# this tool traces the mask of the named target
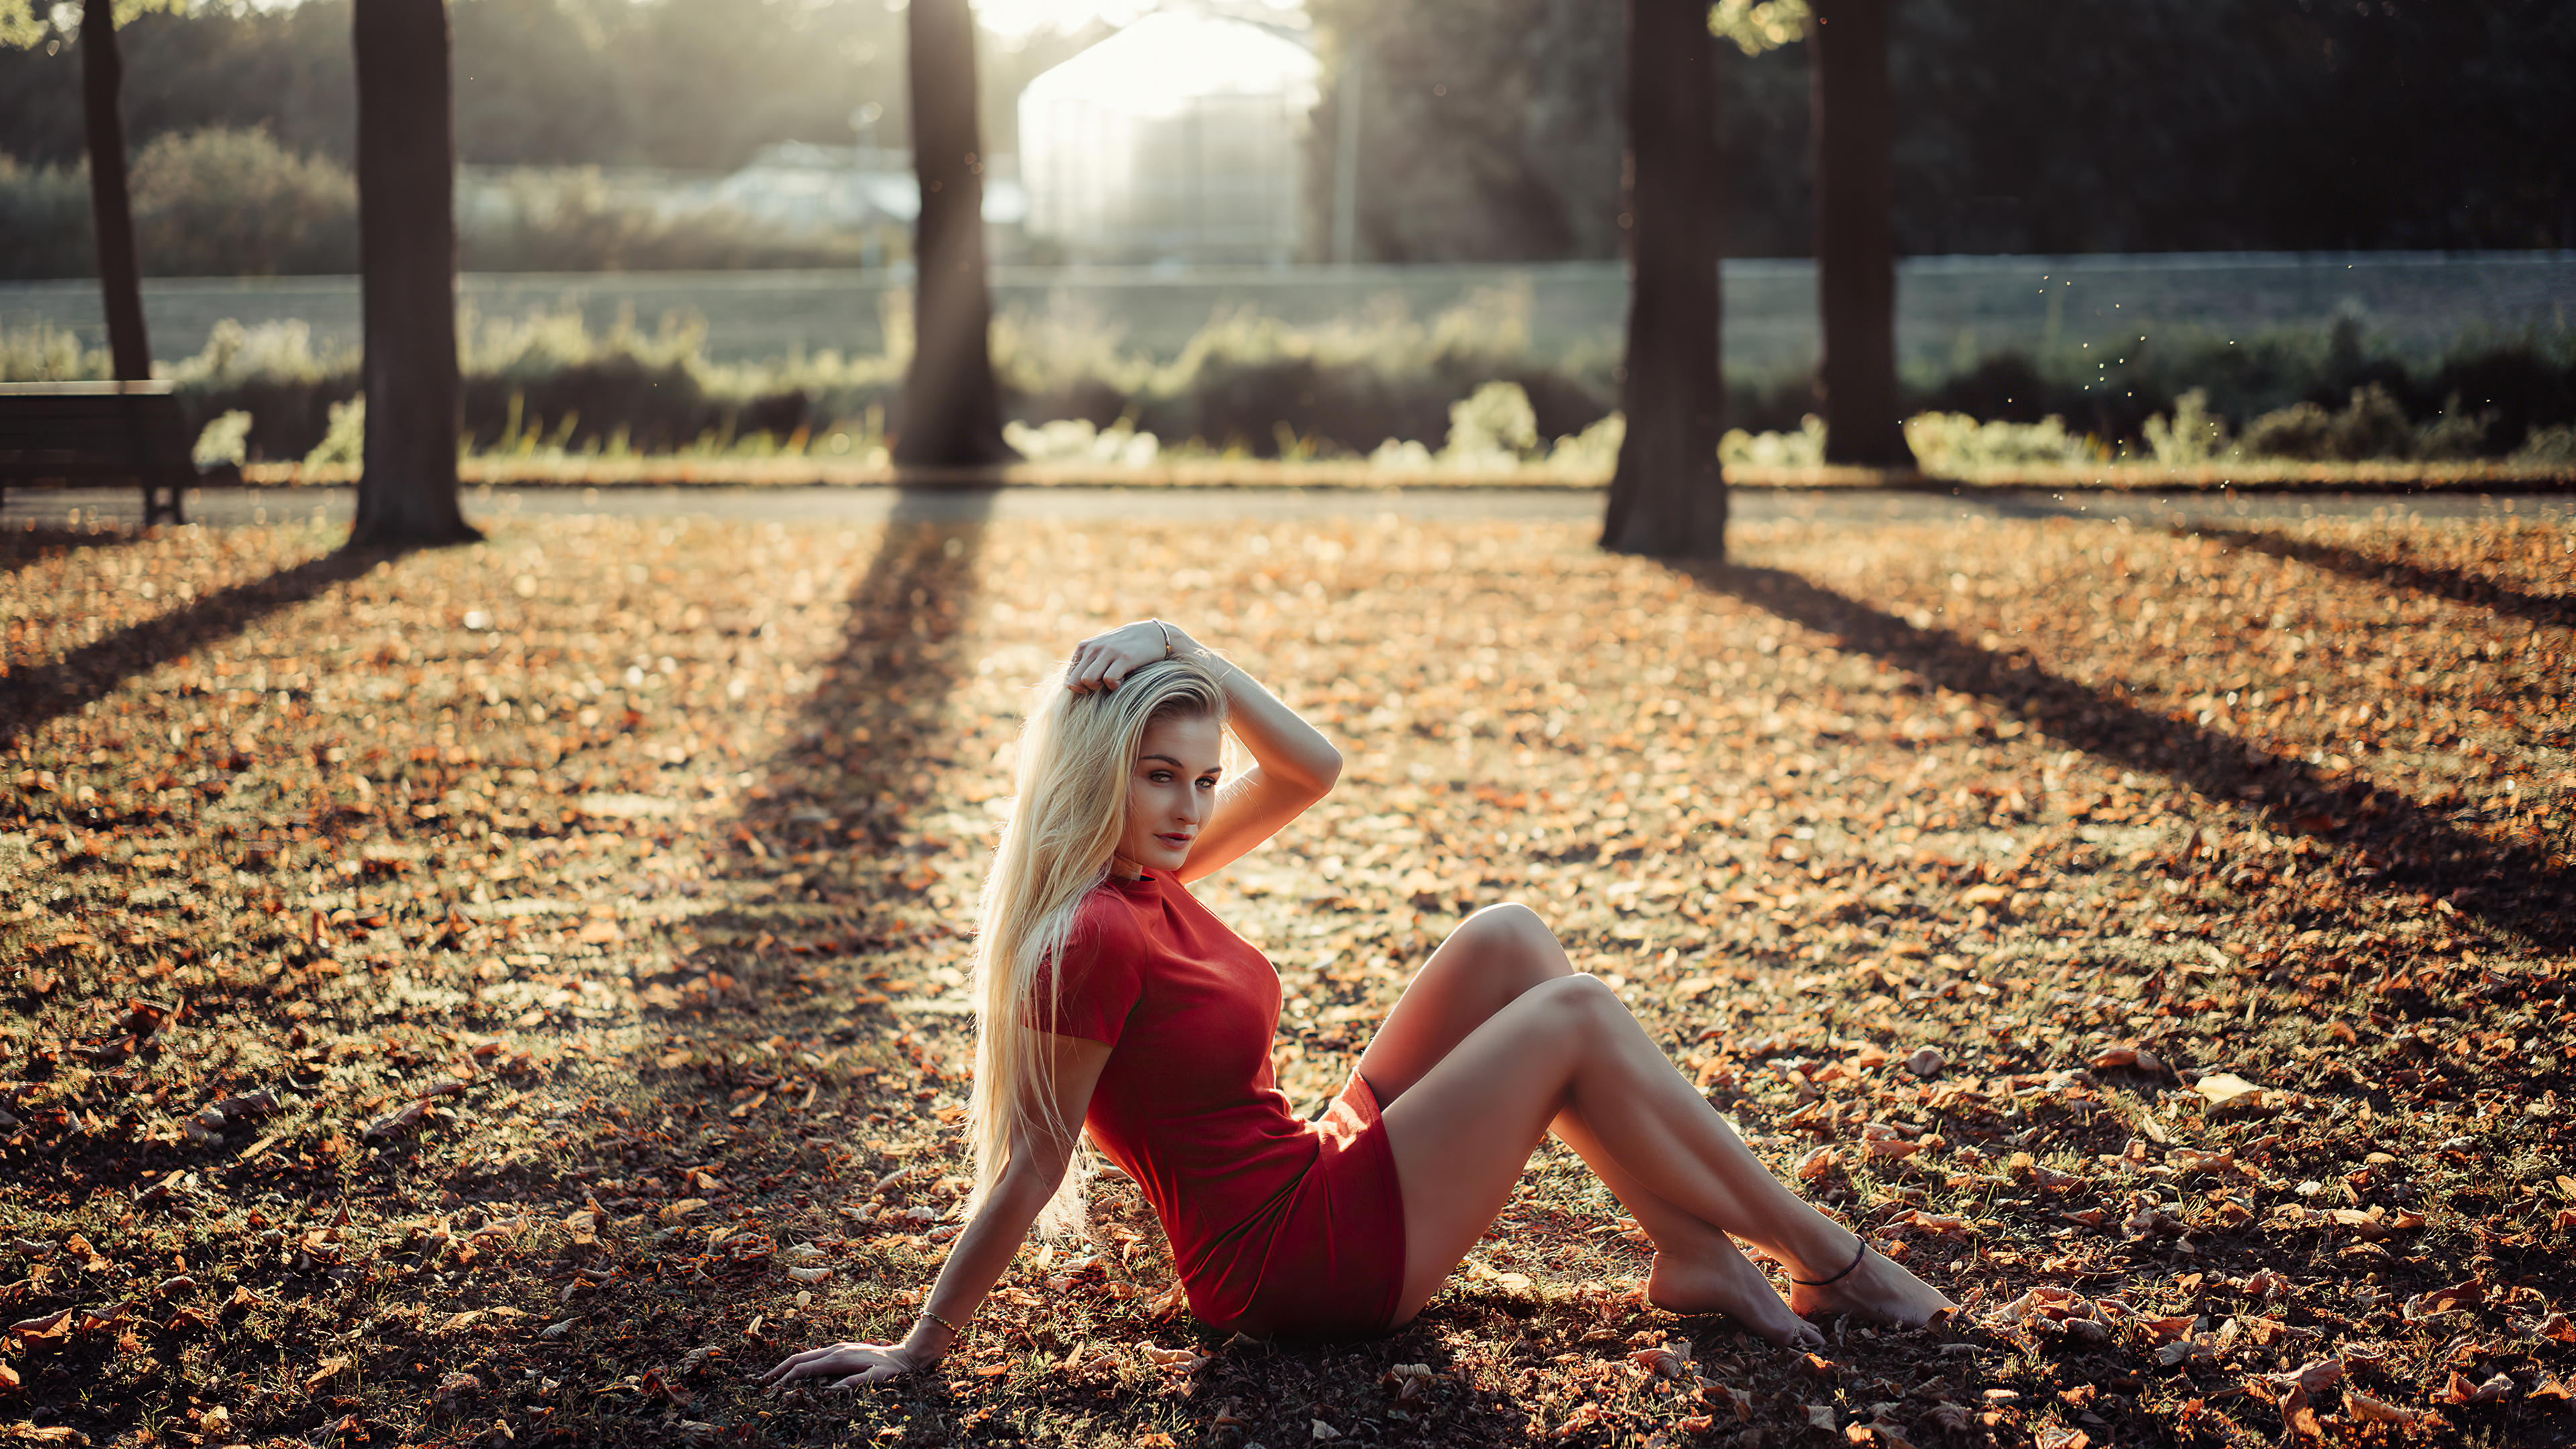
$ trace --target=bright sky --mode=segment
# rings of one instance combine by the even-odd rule
[[[975,0],[976,15],[983,28],[1001,39],[1023,38],[1051,31],[1072,33],[1097,20],[1119,27],[1164,6],[1157,0]],[[1298,24],[1303,22],[1302,0],[1238,0],[1234,3],[1205,6],[1212,11]]]

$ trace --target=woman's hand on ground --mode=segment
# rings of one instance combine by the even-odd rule
[[[938,1356],[925,1354],[907,1344],[879,1345],[846,1342],[807,1351],[789,1357],[758,1379],[761,1384],[782,1384],[804,1379],[829,1379],[828,1387],[851,1388],[885,1381],[930,1366]]]
[[[1066,671],[1067,688],[1078,695],[1114,689],[1135,669],[1167,657],[1167,639],[1175,651],[1184,639],[1179,630],[1152,620],[1133,622],[1084,640],[1076,646]]]

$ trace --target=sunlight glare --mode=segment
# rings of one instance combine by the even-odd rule
[[[1301,0],[1258,0],[1216,7],[1186,4],[1167,5],[1155,0],[976,0],[975,9],[981,28],[1004,42],[1023,41],[1045,33],[1075,34],[1097,21],[1117,29],[1160,9],[1212,10],[1242,18],[1303,28],[1306,21]]]

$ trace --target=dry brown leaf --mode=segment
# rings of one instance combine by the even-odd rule
[[[2468,1280],[2457,1284],[2415,1295],[2403,1302],[2402,1311],[2405,1320],[2412,1322],[2446,1313],[2478,1308],[2485,1303],[2484,1289],[2476,1280]]]
[[[307,1393],[312,1393],[348,1367],[350,1360],[345,1356],[325,1357],[301,1382],[303,1390]]]
[[[423,1098],[411,1102],[393,1112],[381,1116],[366,1124],[360,1133],[364,1140],[388,1139],[408,1133],[420,1123],[430,1110],[430,1100]]]
[[[47,1339],[68,1336],[73,1315],[79,1310],[72,1308],[66,1308],[54,1314],[25,1319],[9,1324],[5,1332],[25,1339]]]
[[[1164,1349],[1144,1339],[1135,1345],[1138,1354],[1148,1363],[1167,1372],[1183,1374],[1191,1373],[1209,1361],[1208,1357],[1185,1348]]]
[[[2262,1091],[2260,1087],[2233,1073],[2220,1072],[2203,1075],[2194,1086],[2195,1091],[2214,1106],[2223,1107]]]

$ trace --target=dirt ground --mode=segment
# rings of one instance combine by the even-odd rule
[[[2576,1439],[2569,1115],[2576,811],[2576,536],[2563,521],[2260,519],[2199,528],[2065,517],[1751,523],[1727,568],[1601,556],[1584,521],[984,518],[964,516],[851,524],[532,514],[475,547],[387,558],[335,555],[336,529],[10,529],[0,550],[0,1442],[117,1443],[1443,1443],[2084,1446],[2352,1441],[2556,1444]],[[1568,1153],[1545,1151],[1499,1228],[1417,1323],[1375,1343],[1227,1341],[1174,1309],[1168,1252],[1130,1187],[1104,1185],[1090,1239],[1030,1246],[938,1376],[861,1394],[761,1392],[746,1377],[795,1347],[900,1331],[957,1223],[970,915],[1024,691],[1082,634],[1157,612],[1226,648],[1344,746],[1337,794],[1200,893],[1283,972],[1282,1083],[1303,1106],[1336,1085],[1411,968],[1466,911],[1525,900],[1621,995],[1770,1162],[1965,1305],[1927,1330],[1830,1323],[1828,1350],[1800,1355],[1642,1303],[1643,1239]]]

